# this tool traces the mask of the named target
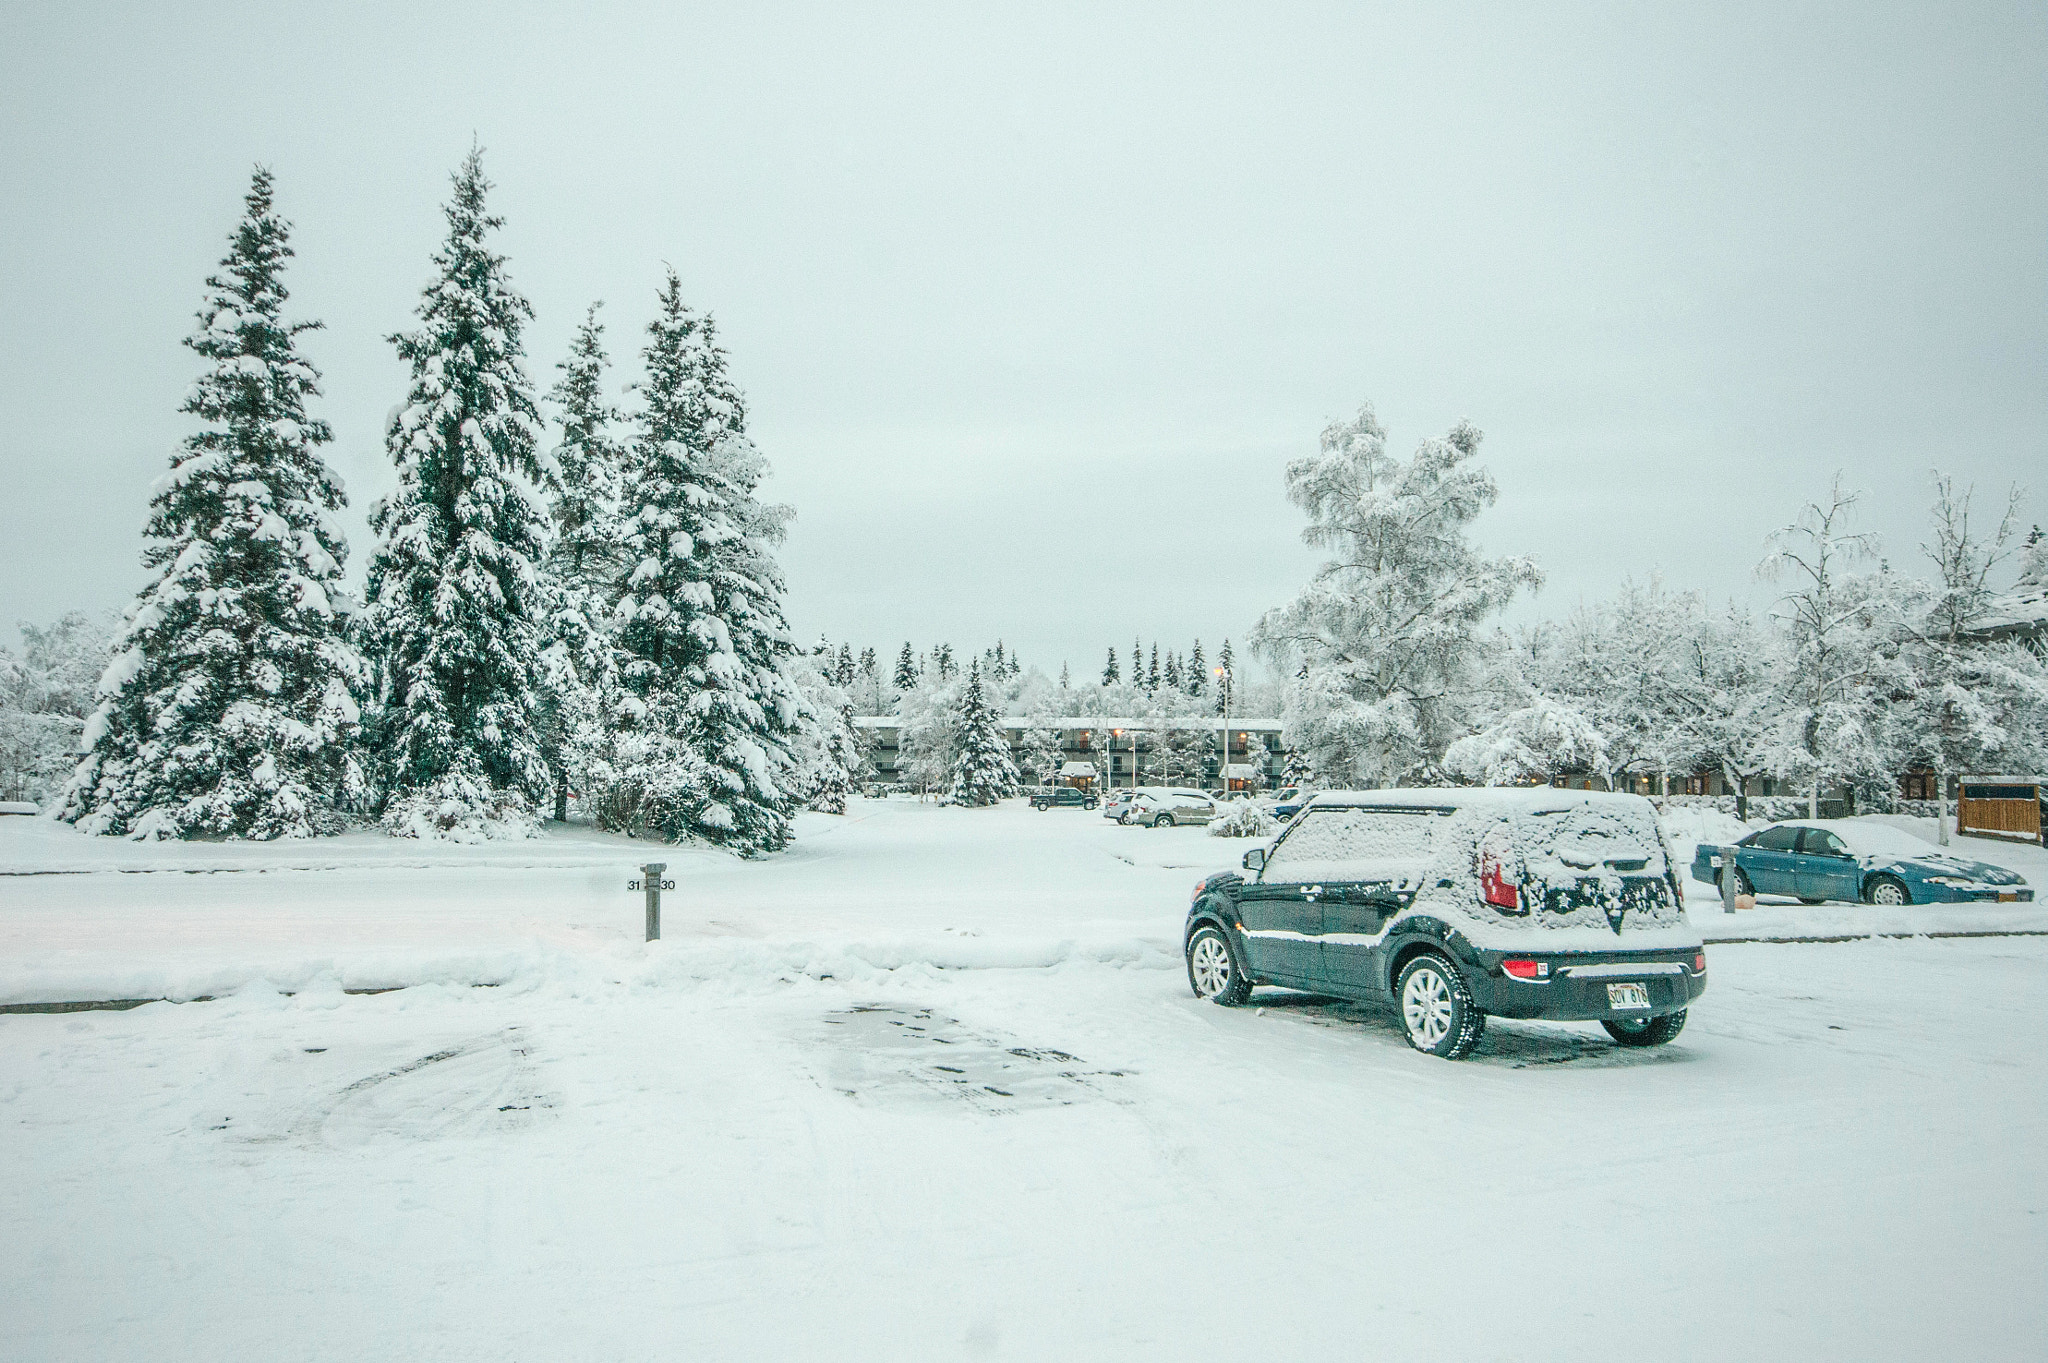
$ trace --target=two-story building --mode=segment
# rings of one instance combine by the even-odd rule
[[[1059,733],[1059,762],[1052,779],[1061,784],[1098,789],[1153,784],[1198,785],[1207,789],[1249,789],[1276,784],[1284,766],[1283,727],[1278,719],[1229,717],[1227,769],[1219,775],[1219,754],[1225,731],[1221,717],[1177,719],[1171,732],[1161,732],[1158,720],[1141,717],[1065,717],[1053,718],[1048,725]],[[900,719],[895,716],[857,716],[855,725],[872,736],[871,757],[878,782],[899,783]],[[1044,775],[1027,756],[1026,733],[1035,726],[1026,716],[1005,716],[1001,722],[1024,783],[1037,785]],[[1176,737],[1182,754],[1172,771],[1161,747]]]

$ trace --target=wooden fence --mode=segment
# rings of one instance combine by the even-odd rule
[[[1980,778],[1965,777],[1960,784],[1957,827],[1959,833],[2030,840],[2047,845],[2042,818],[2042,782],[2036,779],[2008,777]]]

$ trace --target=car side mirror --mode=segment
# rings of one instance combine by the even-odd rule
[[[1266,849],[1262,847],[1254,847],[1246,852],[1241,860],[1244,869],[1256,873],[1262,871],[1266,861]]]

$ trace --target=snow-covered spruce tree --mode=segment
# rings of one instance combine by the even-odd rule
[[[378,671],[378,708],[371,737],[381,768],[383,825],[395,835],[466,840],[533,834],[536,809],[554,787],[544,744],[550,686],[544,652],[557,595],[544,563],[548,522],[540,488],[553,481],[552,459],[540,450],[541,423],[524,367],[522,331],[533,310],[507,279],[504,257],[490,250],[486,236],[503,222],[488,213],[480,152],[473,149],[453,177],[446,241],[433,256],[437,276],[423,290],[419,329],[390,338],[413,372],[408,397],[387,426],[386,448],[397,469],[398,486],[371,508],[371,525],[380,538],[369,565],[364,635]]]
[[[1102,674],[1101,685],[1105,687],[1117,684],[1122,679],[1116,651],[1113,646],[1108,649],[1106,663]]]
[[[1426,777],[1453,739],[1468,729],[1468,705],[1480,688],[1489,645],[1475,627],[1505,607],[1519,589],[1541,585],[1541,573],[1527,558],[1482,559],[1467,541],[1466,528],[1498,496],[1492,477],[1474,461],[1481,436],[1463,421],[1442,438],[1426,440],[1407,463],[1389,456],[1372,408],[1366,404],[1352,421],[1335,423],[1322,433],[1320,453],[1291,462],[1286,473],[1289,497],[1310,516],[1303,540],[1335,554],[1296,601],[1261,618],[1253,644],[1285,672],[1298,672],[1283,709],[1289,738],[1307,753],[1322,779],[1334,786],[1373,786]]]
[[[1290,747],[1286,754],[1281,779],[1282,786],[1297,788],[1310,784],[1314,778],[1314,768],[1305,753]]]
[[[1198,697],[1205,694],[1208,683],[1207,665],[1200,640],[1194,642],[1184,673],[1186,688],[1189,694]]]
[[[958,717],[958,750],[953,764],[951,795],[955,803],[970,807],[986,807],[1016,793],[1020,781],[998,710],[987,700],[978,660],[972,662]]]
[[[783,582],[772,551],[786,529],[788,508],[760,504],[755,495],[766,464],[747,436],[744,401],[728,373],[712,319],[683,302],[679,276],[670,269],[659,296],[659,315],[649,324],[626,517],[633,562],[621,585],[619,608],[625,712],[639,748],[632,761],[621,761],[606,817],[623,825],[673,838],[695,836],[752,857],[785,847],[797,799],[794,748],[810,713],[784,669],[795,653],[782,609]],[[661,793],[658,806],[638,798],[638,789]]]
[[[97,691],[101,701],[82,731],[85,753],[63,795],[59,814],[90,832],[148,838],[218,835],[264,839],[320,832],[321,811],[355,783],[350,749],[365,667],[343,633],[353,606],[342,585],[347,545],[331,514],[345,505],[344,487],[317,452],[332,432],[306,408],[319,391],[317,371],[297,353],[295,338],[319,323],[282,321],[290,225],[274,212],[271,173],[258,167],[246,198],[246,210],[185,345],[210,362],[180,410],[202,422],[154,488],[143,561],[156,575],[130,608]]]
[[[544,709],[543,747],[554,778],[554,818],[565,819],[571,786],[588,792],[601,777],[608,758],[603,714],[617,685],[609,625],[617,580],[628,553],[618,515],[626,452],[612,433],[620,414],[604,395],[605,353],[597,303],[592,303],[573,337],[568,358],[555,366],[562,376],[547,396],[561,414],[562,437],[554,452],[556,474],[550,511],[555,532],[547,562],[560,593],[546,624],[549,680]]]
[[[906,640],[900,653],[893,673],[892,684],[898,692],[908,692],[918,684],[919,671],[911,644]]]

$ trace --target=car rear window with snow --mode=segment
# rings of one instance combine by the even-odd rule
[[[1646,804],[1643,808],[1588,806],[1525,813],[1514,819],[1514,842],[1523,859],[1523,896],[1542,925],[1587,925],[1596,920],[1612,927],[1631,922],[1638,926],[1679,920],[1681,913],[1668,883],[1669,864],[1654,814]]]

